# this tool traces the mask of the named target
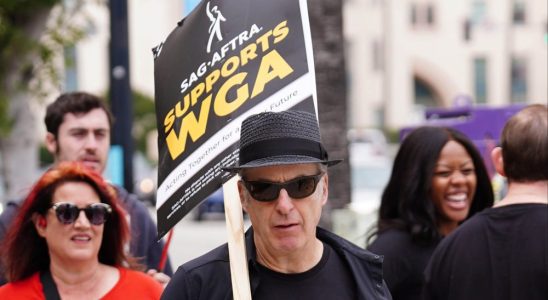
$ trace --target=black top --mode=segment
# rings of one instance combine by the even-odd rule
[[[393,299],[422,299],[422,291],[424,283],[424,277],[423,272],[438,242],[426,243],[421,243],[413,242],[410,234],[406,231],[395,229],[390,229],[378,235],[374,241],[368,248],[371,252],[384,256],[383,267],[383,276],[392,295]]]
[[[319,263],[310,270],[300,273],[289,274],[276,272],[258,264],[258,269],[261,279],[261,283],[254,294],[254,298],[263,300],[296,299],[356,299],[356,284],[346,263],[336,254],[330,246],[324,243],[324,249],[322,257]]]
[[[467,299],[495,299],[499,300],[513,299],[544,300],[548,299],[548,204],[517,204],[488,209],[474,216],[442,241],[434,253],[426,272],[426,299],[442,299],[446,300]]]
[[[163,292],[162,299],[175,299],[179,300],[190,299],[232,299],[232,292],[229,263],[228,246],[224,244],[202,256],[188,262],[179,267]],[[336,235],[318,227],[316,233],[317,238],[325,244],[329,245],[348,269],[352,280],[356,285],[356,294],[354,299],[392,299],[382,278],[382,258],[343,239]],[[252,227],[246,232],[245,239],[247,260],[249,272],[251,294],[254,299],[262,299],[254,295],[263,283],[256,257],[255,246],[253,240],[253,231]],[[314,299],[312,298],[299,298],[303,299]]]

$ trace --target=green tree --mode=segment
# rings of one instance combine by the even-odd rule
[[[80,12],[84,1],[73,1],[71,5],[61,5],[61,0],[0,0],[0,171],[7,197],[18,196],[28,188],[34,179],[38,164],[38,145],[42,137],[35,136],[41,120],[37,120],[36,113],[39,108],[39,101],[45,97],[49,91],[58,91],[59,80],[58,65],[56,61],[64,46],[73,44],[82,37],[89,19]]]

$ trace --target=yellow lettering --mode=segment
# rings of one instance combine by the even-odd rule
[[[266,52],[269,48],[269,44],[268,39],[272,34],[272,30],[270,30],[257,39],[257,43],[259,44],[260,42],[261,46],[262,52]]]
[[[203,82],[201,82],[195,86],[191,92],[191,104],[192,106],[196,105],[198,99],[204,91],[204,88],[205,86]]]
[[[275,44],[279,42],[285,38],[288,34],[289,32],[289,28],[287,28],[287,21],[283,21],[276,26],[273,31],[273,35],[275,36],[274,42]]]
[[[253,44],[250,44],[243,49],[241,50],[240,54],[241,66],[245,66],[248,62],[249,61],[254,59],[257,57],[256,50],[257,47],[256,44],[252,43]]]
[[[175,119],[174,113],[174,109],[171,109],[167,114],[164,120],[165,132],[167,132],[170,130],[174,123]]]
[[[229,102],[228,102],[226,98],[228,92],[233,86],[241,84],[247,76],[247,73],[243,72],[234,75],[230,78],[222,85],[217,94],[215,98],[214,105],[214,111],[216,115],[221,117],[228,115],[233,112],[243,104],[249,97],[248,85],[246,83],[237,89],[237,98]]]
[[[214,83],[219,79],[220,75],[220,71],[216,69],[217,70],[215,70],[209,74],[208,75],[205,80],[206,89],[206,93],[210,92]]]
[[[257,76],[252,93],[251,98],[255,97],[263,91],[266,84],[273,79],[277,77],[282,79],[293,72],[293,70],[291,67],[276,50],[272,50],[272,51],[265,55],[261,61]]]
[[[189,96],[187,93],[184,97],[183,102],[184,100],[184,107],[185,108],[181,109],[181,101],[177,102],[177,103],[175,106],[175,115],[178,119],[179,118],[185,114],[188,110],[190,106],[189,105]]]
[[[178,135],[173,130],[166,136],[166,143],[172,159],[174,160],[184,152],[186,147],[187,136],[191,136],[190,137],[194,143],[205,133],[211,102],[212,95],[210,95],[203,100],[201,105],[199,119],[196,119],[194,112],[191,112],[184,117]]]
[[[221,74],[223,77],[227,77],[231,75],[239,66],[239,59],[237,56],[233,56],[229,58],[228,58],[226,62],[223,65],[221,69]]]

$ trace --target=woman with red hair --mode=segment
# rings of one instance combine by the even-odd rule
[[[75,162],[60,164],[46,172],[37,182],[23,204],[2,246],[1,252],[6,268],[6,275],[11,283],[0,287],[0,299],[49,299],[53,297],[65,299],[159,299],[162,291],[162,286],[144,273],[134,270],[139,267],[124,249],[129,237],[128,225],[122,210],[117,204],[114,192],[100,176],[89,169]]]

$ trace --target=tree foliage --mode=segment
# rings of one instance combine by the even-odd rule
[[[39,141],[42,137],[37,137],[36,130],[38,122],[35,114],[38,108],[49,93],[57,93],[60,89],[60,74],[63,70],[63,49],[67,46],[73,45],[83,37],[90,23],[90,19],[83,11],[82,7],[91,1],[31,0],[0,0],[0,175],[3,179],[2,186],[7,197],[13,197],[25,190],[33,181],[38,165],[38,155]]]
[[[86,27],[90,25],[90,20],[80,11],[84,1],[73,1],[74,5],[60,5],[61,0],[0,0],[0,138],[7,136],[14,121],[8,113],[12,94],[23,90],[28,92],[39,99],[46,95],[50,86],[58,86],[60,81],[59,66],[55,64],[55,58],[65,46],[73,45],[84,36]]]

